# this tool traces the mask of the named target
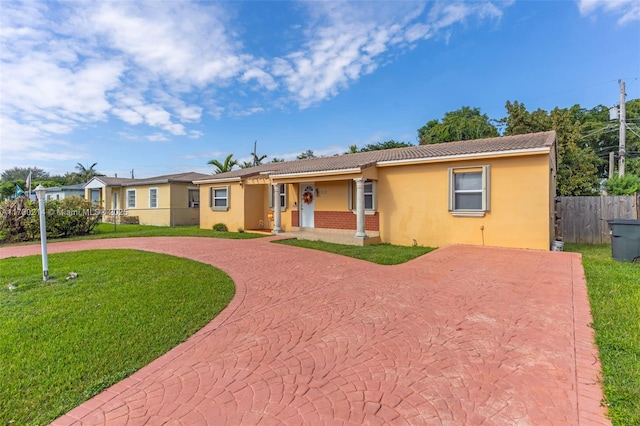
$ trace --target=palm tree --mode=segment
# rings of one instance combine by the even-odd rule
[[[217,160],[212,160],[207,163],[215,166],[216,168],[214,171],[215,174],[224,173],[232,170],[234,166],[238,164],[237,160],[232,160],[233,154],[229,154],[225,159],[223,163]]]
[[[95,167],[98,163],[94,163],[88,167],[81,164],[82,163],[78,163],[74,168],[78,171],[74,173],[78,178],[82,182],[87,182],[94,177],[99,176],[105,176],[97,171],[96,172]]]
[[[274,163],[280,162],[284,162],[285,160],[280,158],[274,157],[273,157],[271,162]]]
[[[349,150],[344,153],[347,154],[351,154],[356,153],[358,152],[358,148],[357,145],[354,144],[349,146]]]
[[[297,159],[301,160],[303,159],[316,158],[316,157],[312,150],[308,149],[308,150],[302,153],[297,156]]]
[[[261,165],[263,160],[267,158],[267,155],[264,155],[258,156],[255,152],[251,154],[253,158],[253,164],[251,165],[256,166]]]

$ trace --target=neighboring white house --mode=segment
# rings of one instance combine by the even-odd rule
[[[50,201],[61,200],[71,196],[75,196],[79,197],[84,198],[85,193],[84,186],[86,184],[76,184],[67,186],[46,188],[46,201]]]

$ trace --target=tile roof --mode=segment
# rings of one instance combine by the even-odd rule
[[[151,184],[156,184],[173,182],[186,183],[191,183],[195,180],[210,178],[212,175],[194,172],[187,172],[185,173],[171,174],[139,179],[125,178],[121,178],[101,176],[95,178],[103,183],[107,186],[129,186]]]
[[[174,182],[183,183],[191,183],[195,180],[210,178],[211,175],[194,172],[185,172],[187,173],[182,173],[165,175],[147,178],[139,179],[130,179],[126,182],[122,183],[122,186],[130,186],[137,185],[154,184]]]
[[[387,162],[435,159],[441,157],[494,153],[503,153],[511,151],[551,148],[556,141],[556,131],[550,131],[528,134],[425,145],[374,151],[275,163],[269,163],[254,167],[234,170],[200,179],[205,181],[252,177],[260,174],[264,174],[273,176],[303,173],[326,172],[354,169],[361,170],[379,164]]]

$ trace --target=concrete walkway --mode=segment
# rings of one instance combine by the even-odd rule
[[[243,241],[179,237],[132,238],[49,244],[49,252],[103,248],[130,248],[178,255],[217,266],[231,275],[237,287],[236,296],[221,314],[191,338],[136,373],[56,420],[53,425],[241,425],[314,424],[541,425],[609,425],[600,406],[602,395],[597,379],[600,367],[593,341],[583,268],[578,254],[451,245],[399,266],[381,266],[327,253],[269,243],[272,238]],[[39,254],[39,246],[0,247],[0,257]],[[50,269],[55,273],[55,261],[50,261]]]

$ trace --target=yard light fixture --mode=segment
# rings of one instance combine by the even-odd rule
[[[46,189],[40,184],[35,188],[35,192],[38,199],[39,207],[39,217],[40,225],[41,243],[42,261],[43,277],[43,281],[49,281],[47,249],[46,230],[45,203],[45,199]]]

